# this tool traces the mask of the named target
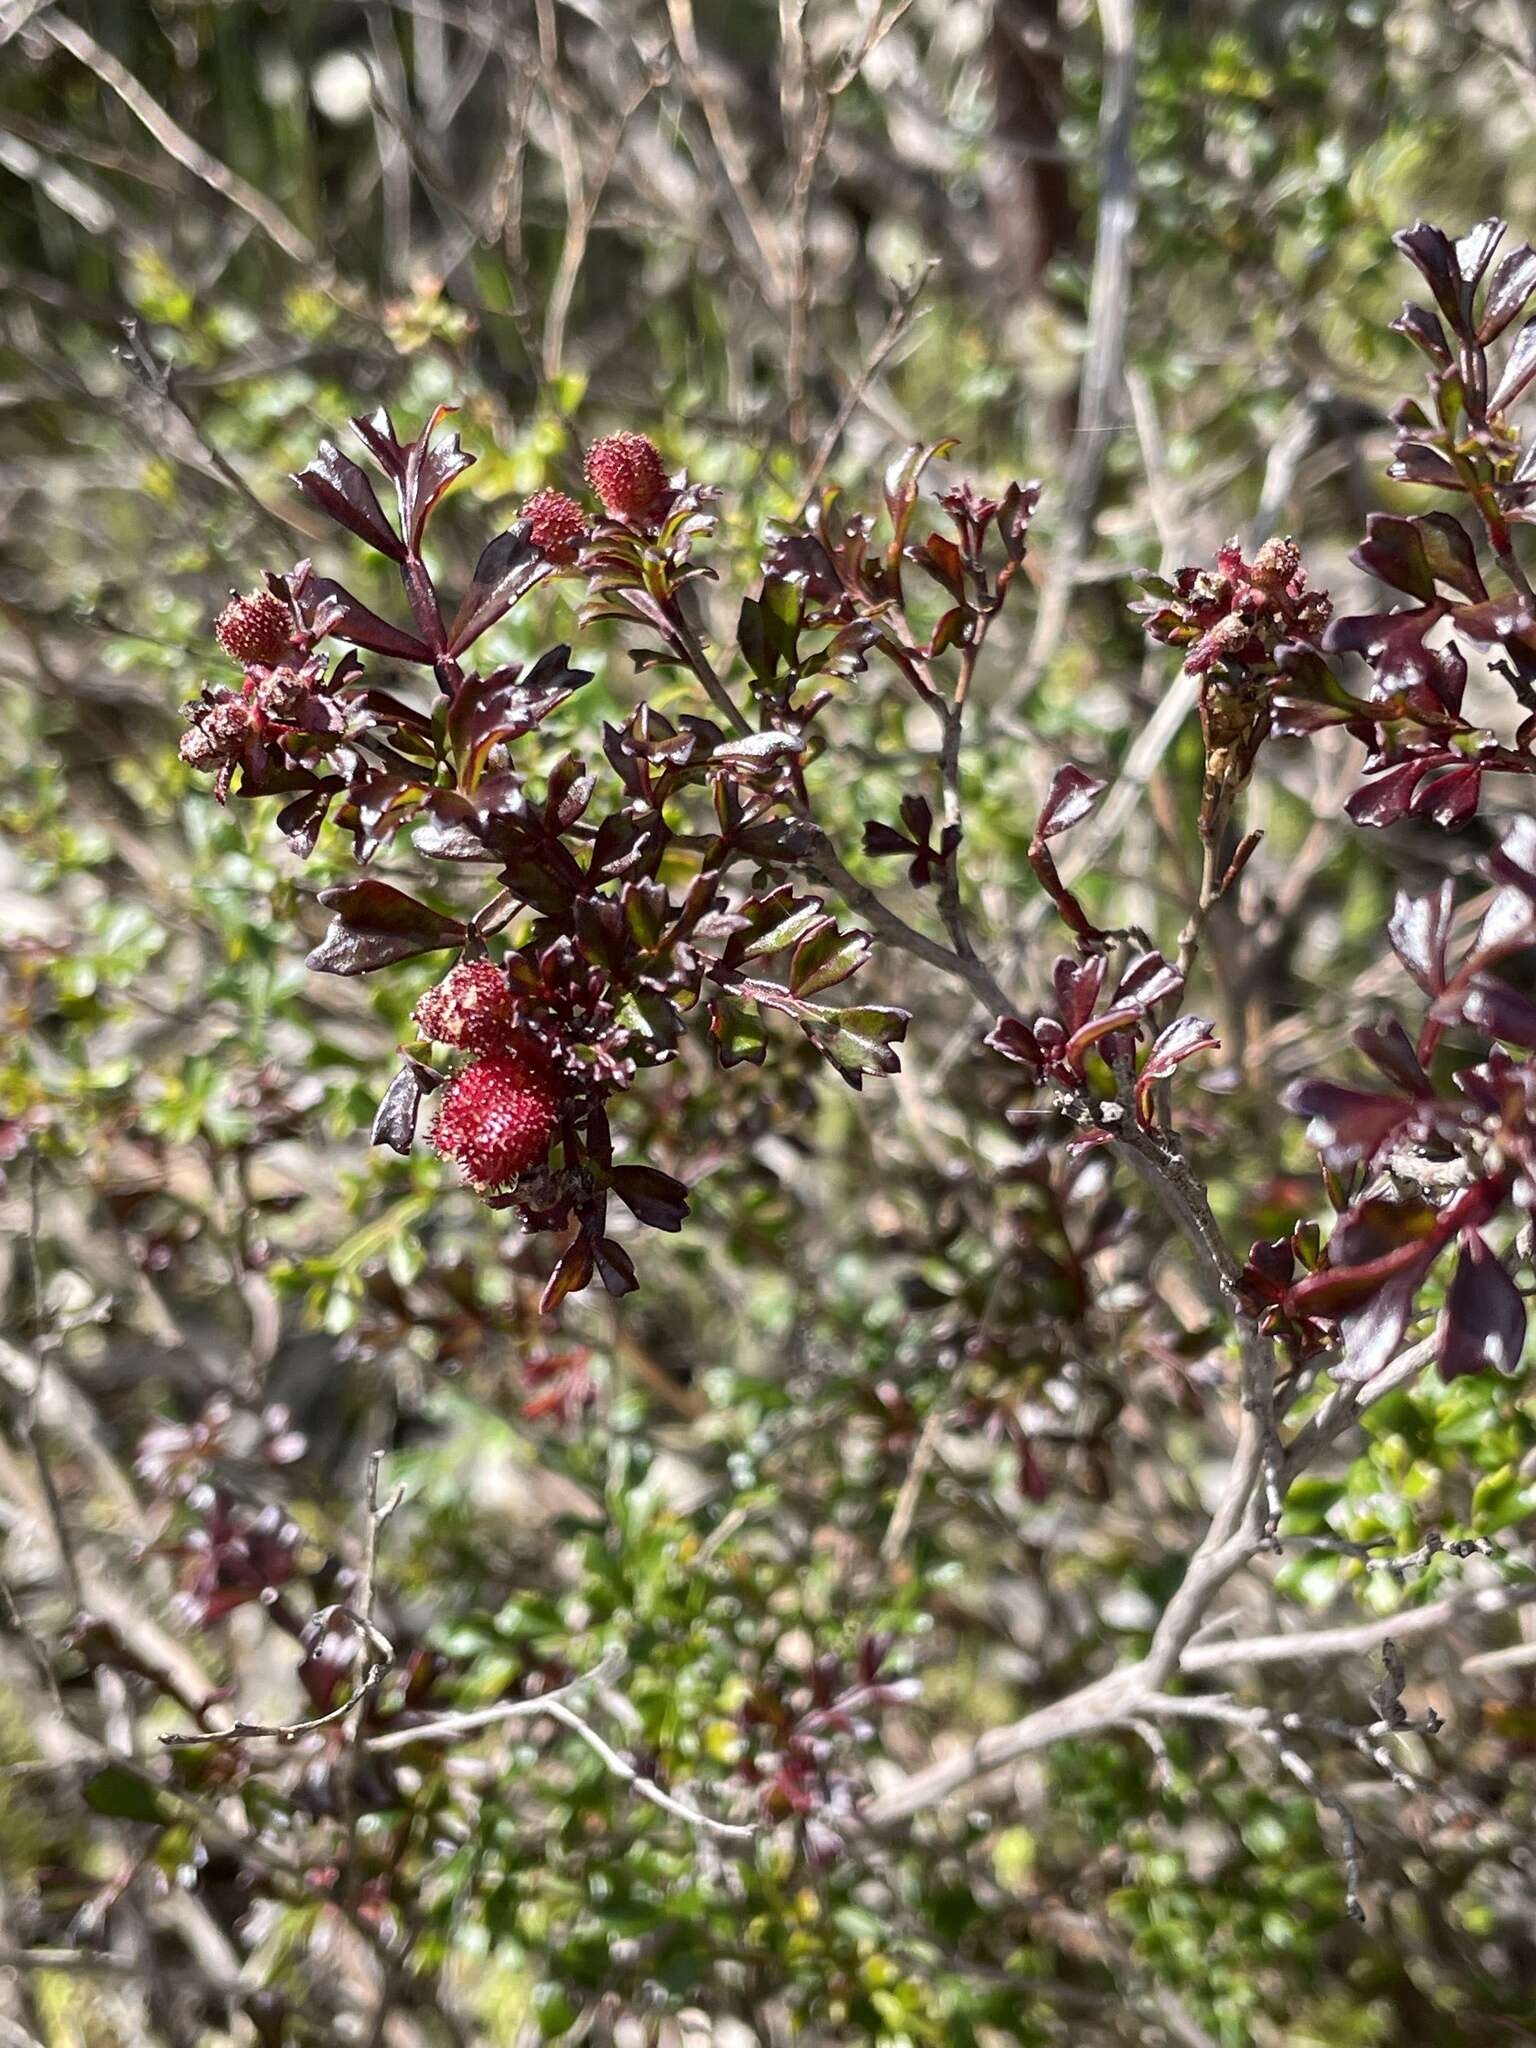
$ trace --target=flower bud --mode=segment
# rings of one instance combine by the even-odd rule
[[[544,1160],[558,1127],[564,1094],[558,1081],[542,1061],[521,1051],[481,1056],[464,1069],[446,1088],[429,1139],[441,1156],[455,1161],[472,1187],[483,1192],[502,1187]]]
[[[244,667],[277,665],[290,651],[293,621],[286,606],[268,590],[257,590],[243,597],[233,594],[215,622],[215,635],[225,652]]]
[[[668,484],[660,453],[648,437],[634,432],[622,431],[597,441],[586,454],[586,477],[612,517],[638,522],[645,519]]]

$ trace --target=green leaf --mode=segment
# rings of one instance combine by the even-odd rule
[[[763,604],[750,597],[743,601],[738,618],[737,631],[738,648],[758,683],[765,686],[773,679],[777,666],[773,647],[766,627]]]
[[[136,1773],[117,1763],[103,1768],[86,1781],[83,1789],[86,1803],[94,1812],[110,1818],[160,1825],[168,1825],[175,1817],[168,1803],[157,1789]]]
[[[755,1005],[743,1002],[730,995],[720,995],[712,1000],[710,1006],[710,1028],[720,1066],[727,1069],[743,1062],[759,1066],[763,1064],[767,1047],[767,1035],[760,1013]]]
[[[626,1030],[664,1050],[674,1049],[678,1040],[678,1018],[672,1004],[659,994],[643,990],[630,990],[622,999],[615,1011],[615,1021]]]
[[[742,905],[742,914],[752,919],[755,930],[736,956],[744,961],[765,957],[803,940],[821,924],[834,929],[834,921],[825,915],[821,897],[795,897],[791,884],[785,883],[759,899],[751,900]]]
[[[580,2016],[580,2010],[560,1983],[547,1980],[536,1985],[532,1994],[533,2013],[541,2035],[546,2039],[556,2038],[574,2026]]]
[[[1523,1480],[1518,1465],[1506,1464],[1478,1482],[1473,1494],[1471,1521],[1477,1533],[1487,1535],[1519,1522],[1529,1513],[1536,1498],[1536,1491]]]
[[[901,1009],[870,1006],[823,1012],[801,1025],[810,1039],[852,1087],[861,1088],[864,1074],[888,1075],[899,1070],[899,1058],[892,1048],[904,1038],[911,1014]]]
[[[796,948],[790,969],[790,988],[799,997],[810,997],[845,980],[862,965],[873,946],[869,933],[859,930],[842,933],[830,922],[807,935]]]

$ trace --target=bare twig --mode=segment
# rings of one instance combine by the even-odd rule
[[[928,1471],[949,1412],[941,1405],[936,1405],[925,1420],[880,1547],[880,1557],[888,1562],[899,1557],[904,1547]]]
[[[356,1730],[360,1730],[366,1705],[386,1677],[395,1659],[394,1645],[375,1623],[378,1544],[381,1530],[404,1499],[404,1486],[398,1487],[388,1501],[380,1504],[378,1487],[383,1451],[375,1451],[370,1456],[367,1478],[367,1521],[359,1606],[334,1605],[317,1611],[308,1627],[317,1634],[327,1631],[337,1620],[348,1622],[367,1646],[370,1660],[359,1683],[341,1704],[318,1716],[293,1722],[270,1724],[244,1721],[194,1734],[165,1734],[159,1739],[165,1748],[205,1747],[256,1740],[273,1740],[286,1745],[353,1716]]]
[[[814,496],[829,463],[847,427],[874,380],[911,323],[922,292],[938,263],[932,258],[901,290],[875,343],[846,390],[839,408],[819,443],[809,467],[790,523],[798,524]]]
[[[773,302],[786,308],[789,298],[789,283],[779,231],[756,191],[745,149],[720,90],[703,59],[697,35],[692,0],[666,0],[674,44],[690,90],[702,110],[723,171],[759,255]]]
[[[319,255],[313,243],[265,195],[210,154],[176,124],[136,77],[115,57],[70,18],[55,8],[37,19],[36,26],[95,75],[102,85],[115,94],[172,158],[253,221],[276,246],[297,263],[313,266]]]
[[[1061,522],[1019,690],[1026,697],[1051,659],[1064,630],[1090,535],[1109,433],[1121,381],[1130,284],[1130,243],[1136,215],[1136,190],[1131,146],[1136,100],[1135,0],[1099,0],[1098,10],[1103,36],[1103,78],[1100,106],[1100,156],[1102,175],[1081,390]]]
[[[611,1682],[623,1670],[623,1656],[617,1651],[608,1653],[591,1671],[544,1695],[513,1701],[505,1701],[485,1708],[449,1714],[366,1738],[363,1747],[371,1753],[385,1753],[421,1744],[453,1743],[489,1727],[519,1720],[536,1719],[548,1711],[551,1703],[565,1701],[593,1688]]]
[[[600,1758],[611,1773],[629,1785],[635,1794],[694,1828],[721,1837],[745,1841],[753,1838],[756,1832],[752,1826],[724,1822],[707,1815],[677,1799],[640,1773],[562,1701],[551,1695],[544,1701],[549,1715],[575,1734]]]
[[[1148,1702],[1148,1710],[1163,1717],[1210,1720],[1251,1735],[1271,1748],[1283,1767],[1306,1790],[1314,1802],[1329,1809],[1339,1821],[1343,1836],[1346,1909],[1352,1919],[1363,1921],[1365,1916],[1361,1898],[1361,1855],[1358,1828],[1345,1801],[1322,1783],[1313,1764],[1287,1738],[1299,1724],[1296,1716],[1274,1717],[1264,1708],[1244,1708],[1226,1700],[1160,1696]]]

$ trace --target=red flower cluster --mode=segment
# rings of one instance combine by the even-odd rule
[[[485,1054],[473,1061],[447,1086],[429,1137],[434,1149],[457,1164],[468,1182],[480,1192],[504,1186],[543,1161],[558,1128],[565,1092],[557,1076],[539,1057],[525,1050]]]
[[[667,478],[659,452],[647,436],[631,431],[621,431],[597,441],[587,453],[585,474],[611,517],[637,523],[643,522],[667,487]]]
[[[669,483],[659,450],[646,435],[625,430],[596,441],[587,452],[584,474],[611,518],[635,525],[655,525]],[[548,561],[564,567],[574,566],[592,525],[581,503],[563,491],[544,487],[527,500],[518,516],[529,525],[529,541]]]
[[[425,1038],[448,1047],[486,1052],[504,1048],[517,1024],[517,1004],[505,974],[489,959],[460,960],[442,982],[427,992],[417,1004],[413,1017]]]
[[[260,589],[243,597],[232,591],[228,602],[215,621],[215,635],[225,652],[243,666],[277,666],[291,650],[292,618],[284,604],[268,590]]]
[[[295,480],[308,502],[400,571],[409,618],[389,620],[304,560],[220,616],[220,646],[244,666],[237,686],[210,685],[188,709],[183,758],[213,772],[215,797],[282,797],[277,830],[306,859],[328,823],[347,836],[359,875],[318,892],[332,922],[307,957],[315,972],[365,976],[432,952],[460,962],[419,1003],[414,1031],[449,1057],[410,1043],[373,1119],[372,1142],[408,1156],[428,1101],[437,1105],[430,1141],[492,1208],[514,1211],[530,1233],[564,1240],[541,1299],[546,1312],[596,1279],[617,1297],[638,1285],[630,1252],[607,1228],[614,1201],[648,1229],[679,1230],[689,1206],[683,1182],[644,1159],[616,1157],[612,1107],[645,1073],[676,1060],[689,1018],[706,1017],[722,1068],[765,1057],[764,1016],[781,1016],[850,1087],[895,1070],[908,1015],[892,1006],[824,1000],[863,965],[873,942],[797,889],[811,827],[797,769],[828,688],[797,697],[804,679],[857,672],[897,589],[885,570],[819,540],[847,618],[808,610],[793,571],[771,562],[744,616],[751,709],[743,709],[704,658],[683,606],[687,584],[715,572],[699,557],[715,526],[715,488],[668,472],[653,442],[629,430],[598,439],[586,454],[592,497],[545,488],[480,551],[465,587],[447,604],[422,551],[428,521],[471,461],[437,408],[418,435],[402,439],[382,409],[351,424],[395,498],[392,518],[365,470],[328,440]],[[668,719],[648,700],[601,737],[606,776],[570,752],[539,771],[540,751],[518,747],[592,678],[563,643],[530,660],[477,665],[476,645],[523,599],[557,575],[585,583],[578,628],[614,620],[642,631],[644,665],[671,664],[697,677],[723,718]],[[995,523],[1006,558],[992,569],[929,552],[941,582],[962,587],[950,619],[989,617],[1023,555],[1026,495],[1019,486],[997,502],[966,499],[967,551]],[[406,829],[423,860],[492,864],[499,896],[470,922],[365,870]],[[907,535],[929,451],[914,449],[885,493],[897,548]],[[431,706],[378,685],[368,657],[415,670],[437,695]],[[478,934],[494,906],[497,931],[518,931],[494,962]],[[707,842],[678,831],[682,807],[717,821]],[[935,868],[950,852],[944,839],[926,857]]]
[[[442,982],[422,996],[414,1014],[419,1029],[433,1042],[479,1054],[447,1084],[429,1139],[435,1149],[460,1167],[469,1183],[482,1192],[502,1187],[545,1159],[571,1091],[544,1051],[520,1027],[519,1004],[505,973],[489,959],[460,960]]]
[[[588,529],[588,519],[582,507],[570,496],[556,489],[546,488],[535,493],[522,508],[518,518],[529,523],[529,538],[533,545],[552,561],[572,562]]]
[[[179,744],[180,758],[191,768],[216,774],[215,795],[223,803],[236,767],[243,768],[254,793],[268,775],[280,772],[294,738],[326,743],[346,730],[345,709],[325,688],[325,661],[313,658],[297,668],[251,665],[238,692],[224,685],[206,685],[201,696],[183,708],[189,725]],[[224,645],[243,635],[243,628],[224,637]]]
[[[1269,666],[1277,646],[1289,641],[1314,643],[1328,623],[1333,606],[1325,592],[1309,592],[1298,546],[1291,538],[1271,537],[1248,562],[1235,538],[1219,551],[1215,570],[1181,569],[1172,587],[1147,580],[1151,601],[1132,608],[1147,614],[1146,629],[1153,638],[1186,649],[1185,672],[1202,676],[1223,663],[1249,669]]]

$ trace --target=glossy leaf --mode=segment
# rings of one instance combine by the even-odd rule
[[[306,963],[311,970],[346,976],[366,974],[398,961],[461,944],[466,928],[461,922],[376,879],[371,878],[321,892],[319,901],[335,913],[325,938],[310,952]]]
[[[1518,1370],[1524,1347],[1527,1323],[1526,1303],[1502,1262],[1491,1252],[1477,1230],[1468,1231],[1447,1293],[1441,1327],[1438,1368],[1444,1380],[1493,1368],[1510,1375]]]

